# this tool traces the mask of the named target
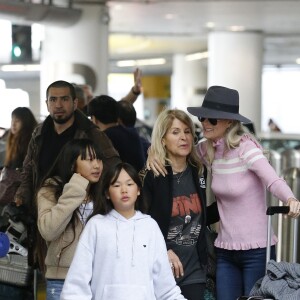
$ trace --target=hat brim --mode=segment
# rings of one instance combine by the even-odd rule
[[[202,117],[207,118],[220,119],[237,120],[245,124],[251,123],[253,122],[249,119],[239,114],[215,110],[203,107],[187,107],[187,111],[193,115],[198,117],[200,118]]]

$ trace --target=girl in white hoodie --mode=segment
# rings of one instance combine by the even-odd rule
[[[104,174],[101,191],[102,201],[94,204],[94,212],[83,231],[81,236],[70,268],[66,278],[60,300],[85,300],[89,299],[106,300],[151,300],[158,299],[167,300],[185,299],[175,281],[169,264],[165,243],[161,232],[156,222],[149,216],[142,213],[145,209],[141,193],[141,183],[137,172],[131,165],[124,163],[119,163]]]

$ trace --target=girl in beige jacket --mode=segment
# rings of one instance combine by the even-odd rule
[[[46,242],[47,247],[44,263],[45,275],[47,282],[46,292],[47,294],[47,300],[59,300],[63,284],[70,265],[81,233],[88,217],[91,213],[93,209],[93,201],[97,201],[100,176],[102,172],[103,166],[99,151],[96,146],[91,140],[85,139],[74,139],[66,144],[46,178],[42,184],[37,196],[38,218],[38,227],[40,235]]]

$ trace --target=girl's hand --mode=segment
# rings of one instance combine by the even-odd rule
[[[155,175],[158,176],[161,174],[163,176],[167,175],[167,171],[164,166],[160,162],[156,160],[154,156],[151,152],[151,147],[149,147],[148,152],[148,156],[146,164],[148,170],[152,170]]]
[[[167,251],[170,264],[174,277],[179,278],[179,277],[184,275],[183,266],[180,260],[176,254],[175,254],[173,250],[169,250]]]
[[[297,199],[291,198],[289,198],[288,201],[287,205],[289,206],[290,210],[288,215],[294,218],[295,218],[299,217],[300,213],[300,203]]]

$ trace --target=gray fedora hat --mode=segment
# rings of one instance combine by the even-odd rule
[[[232,89],[221,86],[211,86],[206,93],[201,107],[187,107],[188,112],[195,116],[200,117],[218,119],[222,119],[237,120],[245,124],[252,123],[249,119],[239,114],[239,94],[237,90]]]

